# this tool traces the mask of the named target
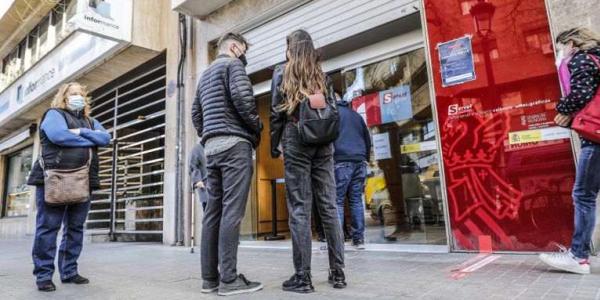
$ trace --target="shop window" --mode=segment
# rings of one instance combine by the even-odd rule
[[[33,147],[28,147],[18,152],[8,156],[7,163],[6,191],[2,203],[4,214],[4,216],[9,217],[26,216],[28,212],[31,193],[30,189],[27,184],[27,177],[31,171],[33,156]]]
[[[527,47],[528,51],[540,51],[546,54],[553,54],[552,39],[550,33],[546,30],[538,30],[525,33],[525,40]]]
[[[501,95],[501,99],[503,107],[507,107],[516,106],[520,104],[522,104],[522,97],[521,92],[509,92]],[[524,110],[522,109],[513,109],[515,110],[511,110],[511,114],[516,115],[520,115],[524,114]]]
[[[49,38],[50,21],[50,17],[46,17],[42,22],[39,27],[39,56],[42,57],[51,49],[52,45]]]
[[[472,7],[474,5],[477,3],[477,0],[460,0],[460,5],[461,11],[463,16],[469,15]]]
[[[38,29],[37,27],[29,34],[28,41],[28,57],[26,57],[26,68],[30,67],[37,62],[38,58]]]
[[[2,68],[0,76],[0,92],[9,85],[18,77],[36,63],[37,61],[51,50],[70,33],[67,24],[67,20],[75,14],[77,1],[73,0],[60,0],[53,9],[28,35],[9,55],[2,59]]]
[[[436,127],[433,119],[424,49],[419,49],[405,54],[385,59],[375,63],[344,71],[344,99],[351,102],[351,107],[363,117],[369,128],[374,146],[368,168],[368,177],[365,190],[365,205],[367,209],[365,216],[367,243],[387,243],[391,242],[433,244],[445,244],[446,240],[438,162],[437,156]]]

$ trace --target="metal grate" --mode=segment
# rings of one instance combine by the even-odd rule
[[[140,67],[146,69],[131,71],[136,74],[117,81],[114,88],[102,89],[97,95],[93,95],[92,114],[113,135],[113,141],[109,147],[98,149],[100,166],[101,189],[94,192],[87,224],[88,233],[108,234],[112,237],[135,240],[161,239],[163,222],[164,144],[165,130],[165,88],[166,66],[163,58],[152,64]]]

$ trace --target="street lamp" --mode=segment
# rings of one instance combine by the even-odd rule
[[[483,0],[479,0],[471,7],[470,12],[474,20],[477,34],[482,38],[482,52],[483,52],[489,89],[490,97],[493,101],[493,105],[497,105],[498,95],[496,89],[495,77],[493,72],[490,54],[490,38],[492,31],[492,22],[496,7],[492,3],[486,2]]]
[[[495,12],[495,7],[494,5],[483,0],[479,0],[476,4],[471,7],[470,12],[474,19],[477,32],[479,36],[483,37],[487,37],[492,30],[492,22],[493,16]]]

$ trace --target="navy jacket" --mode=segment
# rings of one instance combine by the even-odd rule
[[[369,131],[362,117],[356,112],[351,109],[348,102],[342,101],[337,103],[340,121],[339,135],[334,145],[335,147],[334,158],[336,163],[341,162],[359,162],[368,161],[370,157],[371,147],[371,139]]]

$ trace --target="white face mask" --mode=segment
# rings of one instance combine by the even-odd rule
[[[564,53],[564,49],[560,48],[557,54],[555,63],[557,68],[560,68],[561,64],[565,57]]]
[[[560,44],[561,45],[557,45],[557,49],[558,49],[555,63],[558,69],[561,66],[562,62],[572,54],[573,50],[573,48],[568,45],[564,45]]]
[[[74,111],[81,111],[85,106],[85,100],[83,96],[79,95],[70,95],[72,96],[68,96],[68,106],[69,110]]]

